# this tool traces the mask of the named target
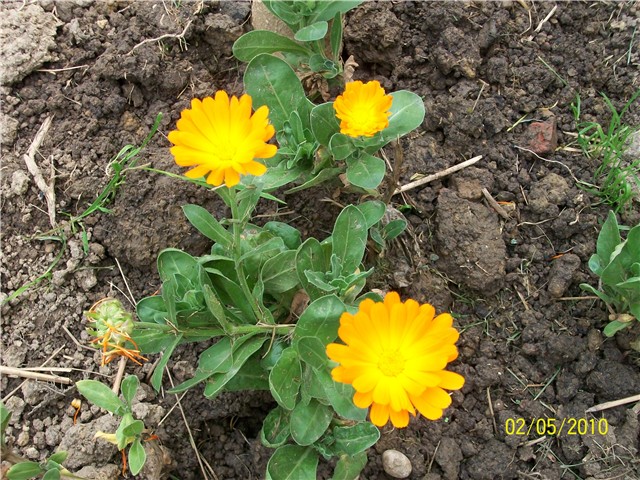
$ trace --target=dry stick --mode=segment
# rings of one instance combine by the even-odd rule
[[[594,295],[595,296],[588,296],[568,297],[562,297],[555,299],[558,301],[572,301],[593,300],[597,300],[600,298],[598,297]]]
[[[113,392],[117,395],[119,394],[120,386],[124,375],[125,367],[126,369],[127,357],[121,356],[119,363],[118,368],[112,389]]]
[[[25,378],[45,381],[65,384],[70,385],[74,383],[71,379],[54,375],[45,374],[31,371],[27,371],[19,368],[0,366],[0,374],[10,375]]]
[[[190,429],[186,416],[182,407],[180,399],[176,393],[176,401],[187,430],[189,441],[196,455],[197,460],[200,468],[206,480],[208,478],[207,473],[204,467],[203,462],[204,461],[215,479],[218,480],[218,478],[215,472],[205,459],[203,459],[198,449]],[[175,387],[171,374],[167,366],[165,370],[170,381],[172,388]]]
[[[630,403],[636,402],[640,402],[640,394],[636,395],[617,400],[611,401],[596,405],[585,410],[585,413],[590,413],[612,408]]]
[[[413,189],[444,177],[476,163],[483,158],[482,155],[479,155],[442,171],[425,177],[405,185],[395,190],[394,195]]]
[[[539,23],[534,31],[534,33],[539,33],[546,22],[553,16],[559,6],[555,5],[546,17]]]
[[[506,211],[504,210],[492,196],[486,188],[482,188],[482,193],[487,201],[491,206],[503,219],[508,220],[510,218]]]
[[[17,391],[21,389],[22,387],[28,380],[24,380],[20,385],[3,397],[2,402],[6,403],[9,398],[14,395]],[[59,352],[65,348],[65,345],[64,345],[60,347],[47,358],[41,365],[41,367],[43,367],[56,356]]]
[[[184,36],[192,22],[192,20],[189,20],[186,25],[183,31],[179,34],[165,34],[158,37],[157,38],[147,39],[139,43],[132,48],[133,49],[126,54],[128,55],[132,54],[134,50],[143,45],[149,43],[159,41],[163,39],[170,38],[179,38],[184,39]]]
[[[48,116],[39,129],[34,139],[27,152],[23,157],[29,171],[32,175],[37,186],[45,196],[47,202],[49,219],[52,227],[56,228],[55,195],[54,189],[53,160],[51,158],[51,168],[52,172],[50,181],[50,185],[45,181],[39,168],[35,160],[35,156],[47,133],[52,123],[53,116]]]
[[[498,434],[498,430],[497,423],[495,417],[495,413],[493,407],[492,400],[489,387],[487,387],[487,397],[489,408],[491,415],[494,429],[494,433],[497,435]]]

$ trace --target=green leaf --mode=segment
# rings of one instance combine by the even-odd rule
[[[159,255],[157,261],[159,275],[163,282],[170,281],[175,274],[179,274],[190,280],[197,281],[200,267],[197,261],[189,254],[178,249],[170,248],[163,250]]]
[[[330,20],[339,13],[343,14],[361,4],[365,0],[327,0],[315,2],[313,13],[309,17],[307,21],[310,22],[315,22],[321,20]]]
[[[363,152],[359,158],[351,158],[347,159],[346,179],[353,185],[369,190],[376,189],[380,184],[384,177],[386,169],[385,162],[381,159]]]
[[[278,254],[264,263],[261,272],[261,278],[264,283],[265,292],[276,294],[285,292],[297,286],[299,282],[296,271],[296,250],[288,250]]]
[[[289,194],[304,190],[320,184],[332,179],[338,176],[342,172],[342,168],[325,168],[312,178],[301,185],[292,188],[286,191],[285,193]]]
[[[134,398],[140,383],[138,377],[134,375],[129,375],[125,377],[121,384],[121,393],[129,407],[131,407],[131,404]]]
[[[329,150],[336,160],[343,160],[350,156],[352,153],[356,152],[356,148],[351,137],[345,135],[341,133],[335,133],[331,138],[329,144]]]
[[[603,225],[598,237],[596,250],[597,254],[601,260],[601,264],[604,266],[608,265],[611,259],[611,255],[617,246],[622,242],[615,213],[611,211],[609,211],[607,219]]]
[[[367,415],[367,409],[362,409],[356,406],[353,402],[353,396],[355,391],[351,385],[335,382],[327,369],[323,370],[317,370],[315,372],[323,386],[332,406],[338,415],[346,419],[360,421],[364,420]]]
[[[289,419],[289,412],[278,406],[272,410],[271,410],[265,419],[260,434],[262,444],[270,448],[276,448],[284,444],[290,436]]]
[[[301,42],[310,42],[320,40],[324,38],[328,31],[328,23],[325,21],[319,21],[304,27],[296,32],[294,36],[294,40]]]
[[[173,352],[177,346],[181,342],[183,335],[179,334],[173,337],[171,342],[164,351],[160,360],[155,367],[150,382],[153,388],[157,391],[159,391],[161,387],[164,370]]]
[[[313,285],[308,279],[306,272],[325,272],[329,267],[329,259],[326,254],[319,241],[315,238],[311,237],[304,242],[298,249],[296,256],[296,268],[299,281],[312,300],[322,297],[325,293],[320,289]]]
[[[146,453],[139,439],[135,439],[128,451],[129,467],[130,470],[133,475],[138,475],[141,471],[146,461]]]
[[[225,391],[267,390],[269,390],[268,371],[262,365],[260,351],[258,351],[248,359],[236,374],[229,381],[225,386]]]
[[[616,320],[607,324],[603,330],[603,333],[608,337],[612,337],[619,331],[629,327],[631,324],[631,322],[621,322]]]
[[[166,323],[168,316],[167,308],[163,297],[159,295],[153,295],[155,296],[145,297],[139,301],[136,306],[136,313],[140,322],[145,322],[162,324]]]
[[[339,61],[342,49],[343,27],[342,16],[339,11],[334,17],[331,27],[330,38],[330,42],[333,58],[335,61]]]
[[[2,448],[5,444],[5,431],[8,425],[11,415],[11,414],[2,402],[0,400],[0,445]]]
[[[315,106],[311,111],[310,118],[312,131],[317,141],[322,145],[329,148],[330,141],[334,134],[338,133],[340,128],[338,119],[332,102],[325,103]]]
[[[336,295],[327,295],[314,301],[307,307],[298,320],[293,336],[294,343],[305,337],[315,337],[325,346],[336,339],[338,330],[340,317],[346,308],[343,302]]]
[[[283,445],[278,448],[271,457],[267,466],[267,480],[316,480],[316,473],[318,461],[318,456],[313,448],[294,445]]]
[[[35,477],[44,472],[44,469],[36,462],[27,461],[25,462],[17,463],[10,468],[7,473],[7,480],[26,480]]]
[[[366,225],[368,229],[372,227],[378,223],[383,217],[386,210],[384,202],[377,200],[370,200],[362,203],[356,206],[358,210],[362,213],[365,219]]]
[[[173,394],[180,393],[209,378],[216,373],[225,373],[229,371],[233,364],[233,349],[230,337],[221,337],[219,341],[200,354],[198,368],[192,378],[185,381],[177,386],[172,388],[167,392]]]
[[[48,461],[53,462],[57,464],[61,464],[66,460],[68,456],[68,452],[66,451],[60,451],[51,455],[48,459]]]
[[[272,233],[283,239],[285,245],[288,249],[295,250],[301,245],[301,234],[299,230],[285,223],[276,221],[269,221],[263,227],[263,229]]]
[[[352,480],[358,477],[358,476],[367,464],[367,457],[366,452],[361,452],[354,455],[341,455],[337,461],[332,480]]]
[[[269,383],[271,392],[274,398],[279,405],[288,410],[292,410],[295,406],[301,382],[302,372],[300,363],[297,352],[293,348],[289,347],[283,351],[281,356],[271,371],[269,377]]]
[[[224,308],[220,302],[212,287],[204,283],[202,292],[207,306],[209,310],[213,316],[223,328],[226,331],[228,331],[229,325],[225,313]]]
[[[256,109],[260,106],[265,105],[269,106],[269,117],[277,132],[281,130],[288,119],[292,111],[297,111],[302,118],[308,116],[313,105],[307,98],[301,83],[294,71],[285,61],[268,54],[260,54],[250,61],[244,75],[244,81],[247,93],[251,95]]]
[[[262,347],[266,339],[266,336],[249,334],[235,341],[233,348],[233,363],[230,369],[226,373],[215,374],[207,383],[205,387],[204,394],[207,398],[211,398],[218,394],[232,378],[236,375],[251,356]]]
[[[331,408],[312,399],[308,404],[298,403],[290,414],[290,429],[292,438],[297,444],[305,446],[311,445],[323,435],[328,427],[333,417],[333,413]]]
[[[297,26],[300,20],[300,15],[298,11],[292,8],[293,2],[278,0],[264,0],[263,3],[275,16],[279,18],[289,26],[292,27]]]
[[[246,33],[236,40],[232,48],[234,56],[240,61],[249,62],[258,55],[263,54],[269,54],[279,52],[285,52],[307,56],[311,54],[311,51],[287,37],[267,30],[254,30]]]
[[[189,221],[198,231],[211,240],[222,245],[227,248],[231,246],[233,239],[232,234],[228,231],[205,209],[199,205],[190,204],[182,206],[182,208],[185,215]]]
[[[332,233],[333,245],[332,253],[338,256],[342,263],[344,272],[349,273],[355,272],[359,267],[362,261],[365,251],[368,233],[364,216],[355,206],[350,205],[342,210],[337,219]]]
[[[61,477],[60,470],[57,468],[53,468],[46,471],[46,472],[42,478],[42,480],[59,480]]]
[[[144,429],[144,423],[140,420],[135,420],[123,428],[122,432],[125,437],[137,437],[143,433]]]
[[[363,422],[352,426],[334,427],[333,434],[335,441],[335,449],[340,452],[350,455],[355,455],[366,450],[377,442],[380,436],[379,428],[368,422]]]
[[[390,109],[389,126],[369,139],[365,139],[366,149],[367,153],[375,153],[382,147],[388,143],[411,132],[422,124],[425,114],[424,104],[421,98],[413,92],[404,91],[390,93],[393,98],[392,105]]]
[[[75,383],[78,391],[92,403],[112,413],[121,415],[127,408],[124,402],[108,387],[99,381],[91,380],[82,380]]]
[[[328,358],[326,354],[326,346],[319,338],[306,336],[298,339],[294,345],[299,354],[301,360],[313,368],[325,368],[328,362]]]
[[[401,219],[397,219],[389,222],[388,224],[384,226],[383,231],[384,236],[385,240],[391,240],[395,238],[401,234],[406,229],[407,225],[407,221]]]

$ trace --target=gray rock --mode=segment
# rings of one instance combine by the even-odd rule
[[[573,279],[574,273],[580,268],[581,262],[580,258],[574,254],[569,253],[557,258],[553,261],[549,277],[548,290],[551,296],[555,298],[559,298],[563,296],[571,284]]]
[[[105,465],[117,452],[116,446],[100,438],[95,438],[96,432],[100,431],[106,433],[115,433],[120,421],[119,417],[109,415],[105,415],[89,423],[78,423],[67,430],[58,448],[59,451],[67,451],[69,455],[65,462],[65,466],[70,469],[74,469],[86,466],[92,466],[99,467]]]
[[[13,172],[11,179],[11,193],[17,196],[21,196],[25,194],[29,188],[30,178],[23,170],[17,170]]]
[[[392,450],[386,450],[382,455],[382,463],[385,471],[390,477],[402,479],[408,478],[412,471],[412,467],[410,462],[406,455],[396,450],[390,449]]]
[[[55,59],[49,51],[55,47],[56,28],[59,24],[53,14],[45,12],[40,6],[34,4],[24,5],[16,3],[20,8],[7,9],[0,17],[0,45],[3,45],[3,53],[0,57],[0,85],[10,85],[21,80],[45,63]]]

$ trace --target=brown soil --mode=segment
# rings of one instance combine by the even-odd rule
[[[414,419],[407,430],[385,428],[360,479],[384,479],[382,452],[391,448],[404,452],[413,464],[411,479],[640,479],[638,408],[630,404],[587,415],[590,406],[640,393],[640,357],[628,345],[640,332],[639,327],[608,340],[600,334],[608,315],[602,303],[565,298],[583,296],[578,283],[597,281],[586,267],[608,208],[577,187],[574,178],[591,182],[595,162],[570,149],[577,128],[569,105],[579,93],[585,120],[609,121],[601,91],[620,108],[639,86],[638,2],[526,2],[366,2],[347,16],[344,58],[352,54],[360,65],[354,77],[379,80],[387,90],[409,89],[423,97],[428,112],[423,126],[403,141],[402,185],[415,174],[431,174],[479,154],[482,161],[452,176],[393,198],[393,205],[410,205],[407,215],[412,227],[380,261],[376,285],[454,312],[461,330],[460,357],[452,367],[468,380],[441,422]],[[92,377],[109,383],[118,366],[99,367],[99,355],[74,343],[89,344],[82,312],[104,296],[143,298],[160,287],[154,260],[161,249],[175,246],[200,255],[210,246],[185,221],[180,206],[196,202],[221,217],[226,213],[214,194],[162,175],[141,170],[129,172],[108,211],[83,219],[89,247],[84,250],[81,230],[72,231],[65,214],[77,215],[87,207],[110,180],[109,161],[125,144],[140,144],[159,112],[164,114],[159,133],[141,155],[140,162],[176,173],[165,136],[192,98],[207,96],[219,89],[241,94],[244,65],[232,58],[231,44],[250,27],[248,2],[137,2],[79,0],[2,3],[7,56],[12,49],[22,54],[2,76],[2,298],[44,273],[62,248],[59,242],[35,238],[51,229],[45,200],[22,161],[46,116],[54,119],[36,158],[47,180],[54,168],[57,220],[70,240],[50,276],[2,307],[2,365],[13,367],[53,366],[70,368],[61,374],[75,380]],[[219,479],[263,478],[270,450],[259,444],[260,423],[273,404],[267,393],[223,395],[209,402],[197,387],[178,399],[145,387],[136,412],[160,439],[149,443],[151,458],[142,478],[204,478],[188,435]],[[60,448],[71,452],[66,466],[89,478],[117,478],[120,458],[115,449],[92,437],[94,430],[113,430],[113,419],[84,401],[76,426],[70,401],[79,396],[74,387],[2,377],[0,384],[4,401],[13,414],[7,433],[15,452],[38,461]],[[339,210],[317,209],[318,201],[336,192],[321,189],[287,196],[289,219],[307,235],[325,236]],[[537,419],[606,419],[609,431],[554,435],[506,435],[505,422],[509,417],[528,424]],[[196,363],[198,349],[182,348],[168,365],[174,382],[190,377]],[[555,124],[558,148],[536,139],[533,124]],[[503,219],[486,201],[481,188],[506,205],[508,217]],[[127,366],[127,371],[147,380],[153,364]],[[620,220],[630,226],[639,222],[637,202]],[[640,105],[633,106],[625,120],[640,125]],[[260,214],[276,214],[276,206],[264,203]],[[321,464],[323,479],[331,471]]]

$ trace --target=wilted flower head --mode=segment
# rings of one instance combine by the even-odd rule
[[[134,327],[132,314],[126,311],[119,300],[111,298],[105,298],[94,305],[85,315],[91,322],[91,328],[87,329],[88,333],[96,338],[91,342],[100,344],[102,353],[102,365],[109,364],[116,356],[124,356],[141,365],[140,360],[147,361],[144,357],[140,355],[140,351],[130,335]],[[131,343],[135,348],[126,347],[127,342]]]
[[[195,167],[185,173],[188,178],[198,178],[207,175],[206,182],[217,187],[224,182],[228,188],[239,183],[240,175],[248,174],[258,176],[265,173],[267,167],[253,159],[260,158],[271,158],[277,153],[277,147],[266,143],[273,137],[275,131],[268,119],[269,110],[267,106],[261,106],[252,114],[252,99],[246,93],[239,98],[232,96],[230,100],[226,92],[218,91],[215,96],[192,100],[190,109],[183,110],[175,130],[171,131],[168,136],[169,141],[175,145],[170,148],[177,164],[184,167]]]
[[[340,319],[339,336],[346,344],[331,343],[327,347],[328,357],[341,364],[331,371],[334,381],[351,384],[356,391],[353,398],[354,404],[361,408],[371,407],[370,413],[371,423],[383,427],[390,419],[395,428],[408,426],[410,412],[413,416],[418,412],[430,420],[437,420],[451,403],[451,398],[445,390],[458,390],[464,385],[464,378],[459,374],[445,370],[447,364],[457,358],[458,353],[455,343],[460,335],[452,326],[452,315],[445,313],[434,317],[435,308],[428,304],[421,305],[410,299],[403,303],[397,293],[389,292],[382,303],[367,299],[360,303],[358,312],[354,315],[345,312]]]
[[[337,118],[341,120],[340,127],[340,132],[351,137],[357,137],[361,136],[370,137],[389,126],[390,109],[393,99],[392,95],[386,95],[379,82],[374,80],[364,84],[360,81],[354,81],[346,84],[344,92],[335,99],[334,106]]]

